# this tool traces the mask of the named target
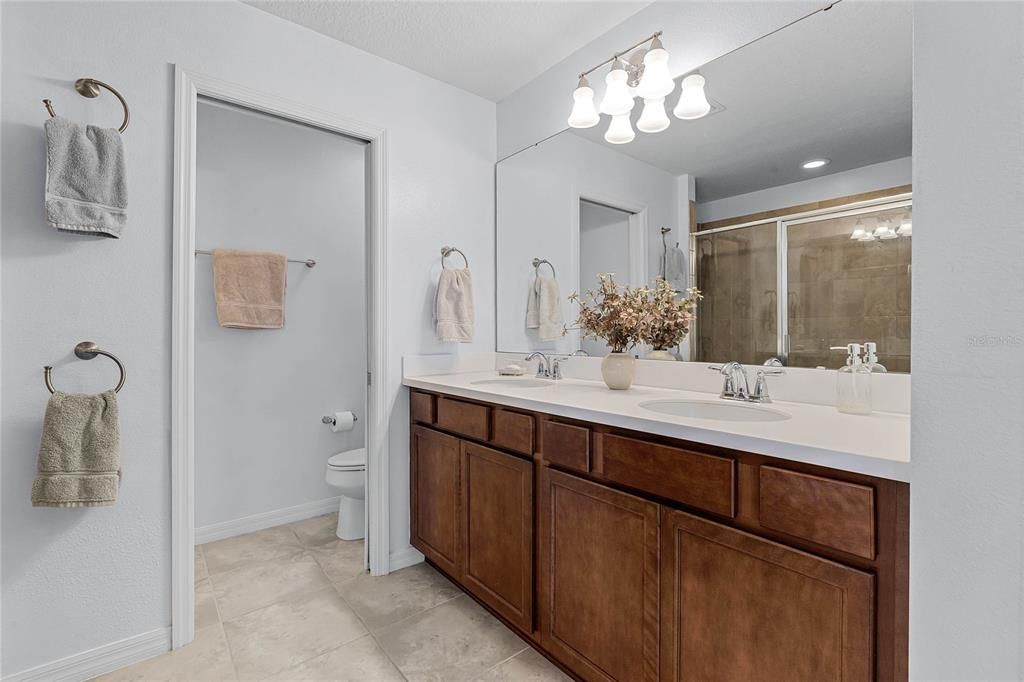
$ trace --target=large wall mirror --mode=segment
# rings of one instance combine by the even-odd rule
[[[697,120],[672,119],[668,129],[652,135],[640,132],[626,145],[606,142],[607,115],[596,128],[567,130],[500,161],[497,166],[497,349],[503,352],[606,353],[607,347],[572,330],[577,310],[569,294],[596,288],[598,273],[613,272],[617,282],[636,286],[663,276],[679,290],[696,285],[703,293],[689,337],[676,351],[683,361],[761,363],[776,356],[789,366],[837,368],[846,354],[829,349],[853,342],[876,342],[880,362],[891,371],[910,372],[910,280],[912,232],[911,143],[911,9],[909,3],[840,3],[700,67],[712,112]],[[536,284],[553,276],[558,290],[559,310],[537,309]],[[641,113],[641,99],[631,115],[634,126]],[[559,316],[570,329],[562,336]]]

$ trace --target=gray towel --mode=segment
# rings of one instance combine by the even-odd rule
[[[127,222],[127,196],[125,159],[121,135],[117,130],[81,125],[62,117],[52,117],[45,122],[46,142],[46,171],[45,208],[47,221],[58,230],[119,238]]]
[[[57,391],[50,397],[45,414],[37,467],[37,474],[32,487],[32,506],[75,507],[110,506],[116,501],[120,479],[120,443],[117,399],[114,391],[110,390],[98,395],[72,394]]]

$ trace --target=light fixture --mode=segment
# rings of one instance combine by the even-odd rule
[[[646,99],[642,113],[636,125],[637,129],[645,133],[655,133],[660,132],[669,127],[670,121],[666,113],[664,103],[664,97],[653,99]]]
[[[579,80],[577,87],[573,94],[574,102],[573,108],[567,123],[574,128],[589,128],[599,124],[600,118],[594,104],[594,93],[586,77],[582,76]]]
[[[858,219],[855,224],[854,229],[850,237],[851,240],[862,240],[867,233],[863,225],[862,221]]]
[[[878,219],[876,227],[872,235],[873,237],[882,240],[886,240],[893,239],[897,237],[896,233],[891,228],[887,220],[883,219]]]
[[[692,120],[701,118],[710,112],[711,106],[707,99],[704,91],[705,79],[699,74],[691,74],[684,78],[681,85],[681,94],[673,113],[678,118],[684,120]]]
[[[675,83],[672,77],[668,66],[669,54],[664,48],[660,38],[655,36],[649,49],[643,57],[643,70],[641,79],[635,93],[646,100],[663,98],[670,94],[675,88]]]
[[[896,232],[896,235],[909,237],[912,236],[912,221],[909,213],[905,213]]]
[[[600,106],[600,112],[614,117],[629,113],[634,105],[634,100],[629,90],[627,73],[622,59],[616,58],[610,71],[606,77],[606,91]]]
[[[825,166],[829,164],[831,160],[822,158],[805,161],[802,165],[802,168],[806,170],[811,170],[820,168]]]
[[[611,144],[625,144],[631,142],[636,136],[631,124],[629,112],[613,116],[610,124],[605,134],[604,139]]]

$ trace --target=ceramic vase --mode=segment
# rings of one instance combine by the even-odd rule
[[[644,359],[649,360],[672,361],[676,361],[677,358],[671,351],[663,349],[654,349],[646,355]]]
[[[635,377],[635,358],[628,353],[612,352],[603,358],[601,366],[602,376],[608,388],[615,390],[624,390],[630,388]]]

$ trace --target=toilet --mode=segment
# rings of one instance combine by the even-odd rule
[[[339,518],[335,536],[343,540],[358,540],[364,537],[365,482],[366,448],[359,448],[338,453],[328,459],[325,478],[327,484],[337,489],[340,495]]]

